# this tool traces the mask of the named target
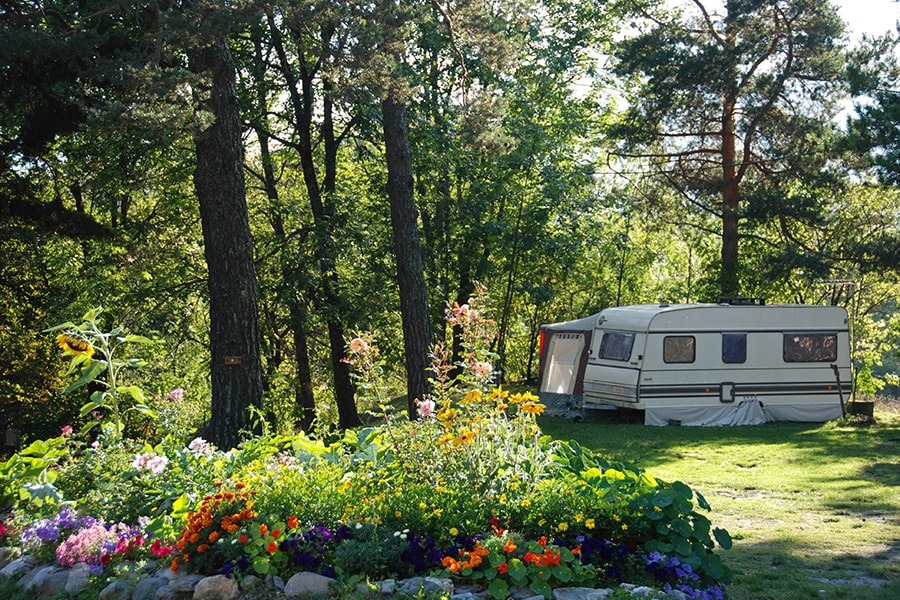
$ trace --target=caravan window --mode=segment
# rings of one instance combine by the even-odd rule
[[[747,349],[747,335],[743,333],[724,333],[722,336],[722,362],[728,364],[746,363]]]
[[[785,362],[832,362],[837,360],[837,334],[785,334],[783,340],[783,356]]]
[[[626,361],[630,358],[635,337],[635,332],[627,332],[605,331],[601,340],[598,356],[598,358],[610,360]]]
[[[665,363],[693,363],[695,359],[695,338],[692,336],[666,336],[663,340],[663,358]]]

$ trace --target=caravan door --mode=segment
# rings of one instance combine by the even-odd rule
[[[636,408],[639,402],[638,384],[641,367],[643,348],[647,334],[631,331],[597,329],[595,335],[602,333],[599,340],[595,340],[590,359],[585,372],[584,384],[585,403],[603,403],[632,408]]]

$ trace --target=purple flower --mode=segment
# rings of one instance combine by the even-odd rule
[[[169,395],[169,399],[175,401],[179,401],[183,399],[185,391],[181,388],[177,388],[172,390]]]

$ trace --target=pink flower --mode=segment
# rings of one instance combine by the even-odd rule
[[[359,337],[357,337],[350,341],[349,345],[349,349],[355,354],[359,354],[367,350],[368,346],[367,342]]]
[[[73,429],[71,425],[67,425],[61,428],[61,436],[64,437],[68,437],[72,435]]]
[[[417,412],[420,417],[426,418],[433,415],[435,407],[436,406],[434,401],[430,399],[427,399],[423,401],[417,399],[416,402],[417,407]]]
[[[471,368],[473,375],[477,378],[486,379],[491,375],[493,368],[489,362],[485,361],[476,361],[472,364]]]
[[[164,470],[168,462],[168,458],[154,453],[149,453],[145,454],[137,455],[132,464],[133,468],[139,471],[144,470],[149,470],[152,474],[157,475],[161,474]]]
[[[178,401],[183,399],[184,395],[184,391],[182,388],[178,388],[171,391],[169,395],[169,399],[174,401]]]

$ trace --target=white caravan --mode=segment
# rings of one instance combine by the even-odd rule
[[[585,407],[610,405],[644,411],[644,423],[650,425],[706,425],[747,424],[775,421],[822,422],[841,417],[851,390],[850,342],[847,312],[842,307],[806,305],[766,305],[761,302],[728,304],[642,305],[609,308],[598,313],[583,379],[583,400]]]

